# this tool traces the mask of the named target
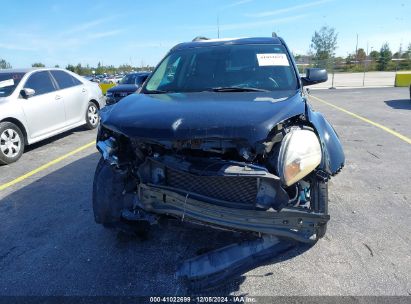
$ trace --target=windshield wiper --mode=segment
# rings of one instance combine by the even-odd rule
[[[170,91],[158,90],[147,90],[147,91],[143,93],[148,94],[159,94],[170,93]]]
[[[249,87],[241,87],[234,86],[230,87],[218,87],[207,89],[208,91],[219,92],[269,92],[269,90],[262,89]]]

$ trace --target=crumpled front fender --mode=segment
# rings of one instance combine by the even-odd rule
[[[307,117],[309,121],[315,129],[319,137],[322,148],[322,161],[319,167],[325,172],[331,175],[337,174],[345,164],[345,157],[344,153],[343,148],[338,135],[334,129],[321,113],[312,110],[310,106],[307,106]]]

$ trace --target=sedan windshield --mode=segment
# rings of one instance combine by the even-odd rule
[[[10,73],[0,72],[0,97],[6,97],[11,95],[12,94],[24,75],[24,73]]]
[[[217,92],[245,92],[264,91],[287,90],[298,88],[297,77],[286,50],[283,46],[270,44],[265,45],[259,44],[251,45],[227,45],[190,48],[174,51],[166,56],[151,77],[146,86],[144,92],[149,93],[190,92],[210,91]]]

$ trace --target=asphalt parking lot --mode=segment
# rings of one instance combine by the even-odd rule
[[[148,240],[126,237],[109,231],[94,223],[91,204],[91,191],[94,169],[100,157],[91,143],[96,133],[79,128],[30,147],[18,163],[0,167],[0,187],[29,172],[33,173],[0,191],[0,295],[181,295],[187,293],[187,285],[175,277],[175,270],[179,263],[201,251],[217,248],[239,240],[239,235],[173,221],[165,222],[153,229]],[[273,263],[254,268],[211,292],[221,295],[411,295],[411,186],[411,143],[405,140],[411,138],[411,105],[408,88],[374,88],[367,89],[311,90],[311,103],[315,109],[324,113],[340,135],[346,154],[346,165],[342,173],[330,181],[330,207],[331,220],[326,236],[311,248],[298,247],[274,259]],[[62,156],[66,156],[38,172],[33,170]],[[65,155],[80,147],[76,154]],[[385,128],[395,131],[390,134]],[[405,138],[398,137],[396,131]]]

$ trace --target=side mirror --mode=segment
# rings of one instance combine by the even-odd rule
[[[35,95],[35,90],[33,89],[27,88],[23,88],[25,89],[22,89],[20,93],[23,98],[26,99],[27,99],[32,96]]]
[[[326,82],[328,79],[327,71],[325,69],[315,68],[309,68],[307,69],[306,70],[306,76],[301,78],[304,87],[305,86],[312,85],[324,82]]]

